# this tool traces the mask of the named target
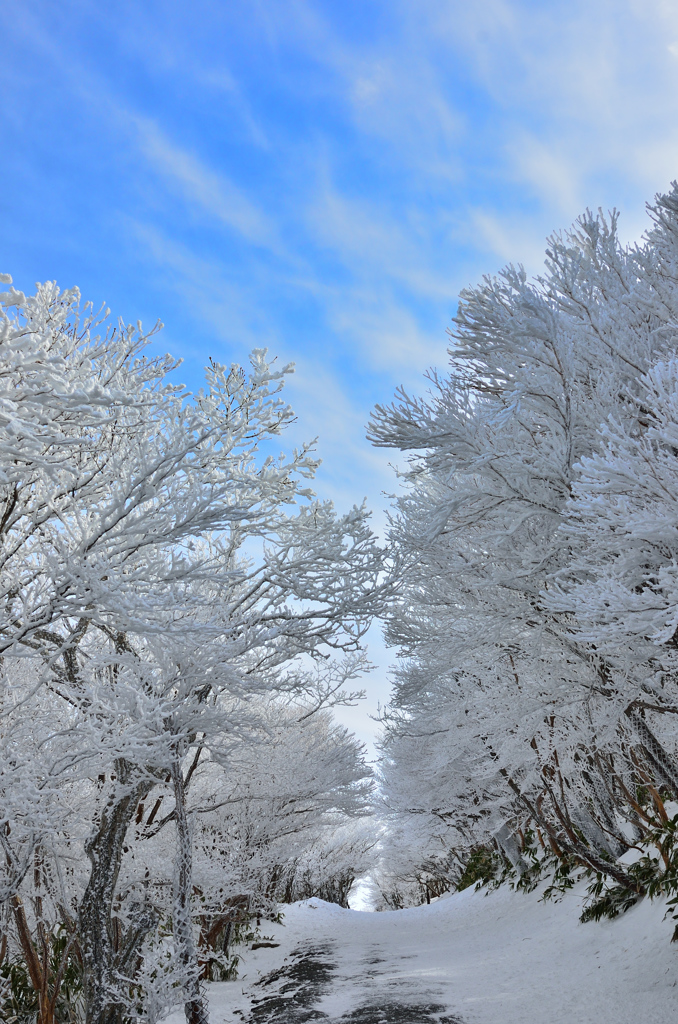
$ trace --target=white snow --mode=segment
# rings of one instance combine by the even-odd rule
[[[271,989],[256,986],[259,979],[282,965],[300,945],[325,943],[336,948],[327,958],[337,965],[329,989],[316,1005],[333,1020],[365,1004],[406,1003],[438,1003],[467,1024],[660,1024],[678,1018],[678,945],[669,943],[674,923],[663,919],[665,906],[645,901],[616,920],[579,924],[583,889],[574,889],[560,903],[540,903],[539,892],[527,895],[504,888],[486,894],[470,888],[426,906],[394,912],[374,913],[347,910],[313,899],[286,908],[283,925],[265,923],[261,932],[282,944],[277,948],[246,952],[238,981],[207,986],[212,1024],[243,1020],[233,1011],[247,1012],[252,998],[263,998]],[[183,1012],[174,1012],[169,1024],[182,1024]]]

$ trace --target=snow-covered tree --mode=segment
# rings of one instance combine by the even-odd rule
[[[619,491],[609,490],[607,524],[597,522],[597,508],[608,467],[600,453],[611,430],[635,439],[647,415],[643,374],[674,353],[678,290],[678,193],[674,192],[653,206],[654,227],[642,245],[623,249],[616,237],[616,217],[584,215],[570,233],[550,239],[543,277],[532,283],[514,266],[461,295],[448,376],[432,373],[428,398],[415,400],[401,391],[392,407],[376,409],[371,432],[374,443],[407,452],[406,491],[396,502],[390,538],[406,566],[401,589],[388,614],[387,637],[402,653],[385,735],[386,781],[390,813],[428,815],[428,836],[439,834],[442,820],[453,834],[450,845],[494,844],[510,860],[517,858],[505,830],[518,837],[535,827],[545,846],[629,887],[633,882],[615,860],[643,824],[629,799],[637,782],[664,784],[669,775],[652,775],[655,760],[670,761],[664,746],[639,713],[639,689],[627,686],[630,654],[606,657],[600,625],[610,586],[620,588],[614,544],[627,543],[620,525],[627,513]],[[656,580],[638,543],[632,556],[650,569],[636,608],[652,605]],[[648,653],[626,635],[643,667],[639,673],[647,679]],[[600,577],[595,562],[604,542],[610,569]],[[617,602],[615,645],[626,621]],[[672,627],[670,612],[662,622],[664,643]],[[416,747],[429,752],[416,763]],[[591,539],[607,530],[596,548]],[[657,622],[652,642],[661,640]]]
[[[678,474],[675,463],[678,446],[677,362],[675,356],[654,365],[640,381],[639,394],[628,397],[637,412],[635,422],[621,422],[613,417],[600,426],[601,449],[583,461],[568,508],[567,533],[576,552],[548,597],[552,608],[571,615],[577,634],[594,646],[607,672],[606,704],[614,703],[622,710],[643,749],[658,782],[678,798],[678,769],[674,717],[678,712],[678,666],[676,640],[678,625],[678,591],[676,587],[676,558],[678,554]]]
[[[262,694],[305,690],[283,667],[304,656],[324,664],[333,652],[355,652],[381,599],[382,556],[370,532],[364,507],[339,517],[328,503],[315,501],[307,484],[317,466],[307,446],[288,457],[260,456],[293,417],[278,395],[291,368],[275,369],[260,350],[252,354],[250,371],[210,363],[206,389],[193,397],[167,379],[175,362],[142,354],[148,339],[139,327],[111,326],[79,303],[79,295],[47,283],[28,299],[13,290],[0,298],[0,538],[0,645],[5,667],[3,698],[3,774],[13,800],[3,802],[4,900],[16,903],[32,866],[57,839],[79,844],[89,864],[82,885],[58,911],[80,944],[87,1023],[121,1021],[134,988],[141,947],[157,922],[143,883],[120,894],[119,881],[131,827],[148,828],[160,798],[170,801],[177,840],[172,918],[190,1022],[203,1020],[190,918],[192,826],[186,806],[187,789],[203,755],[249,727],[248,701]],[[12,737],[32,719],[43,722],[37,761],[31,765],[24,785]],[[59,804],[70,785],[80,794],[80,835],[65,825],[71,808]],[[332,700],[331,677],[319,699]],[[64,871],[58,855],[51,871]]]

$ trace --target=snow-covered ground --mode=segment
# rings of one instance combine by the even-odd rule
[[[261,931],[280,946],[246,952],[238,981],[207,986],[212,1024],[249,1021],[255,1024],[291,1024],[311,1020],[383,1024],[441,1020],[469,1024],[661,1024],[678,1019],[678,946],[670,944],[673,922],[663,920],[664,906],[645,901],[617,920],[580,925],[581,891],[573,890],[559,904],[539,902],[539,893],[524,895],[505,888],[487,894],[469,889],[415,909],[380,914],[347,910],[314,899],[286,908],[283,925],[265,924]],[[181,1024],[182,1012],[171,1016],[171,1024]]]

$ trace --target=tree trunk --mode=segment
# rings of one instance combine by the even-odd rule
[[[534,820],[559,847],[563,847],[585,865],[602,874],[612,877],[619,885],[638,892],[639,896],[645,896],[645,889],[641,886],[617,864],[603,860],[592,851],[570,836],[562,836],[537,809],[509,775],[505,769],[500,768],[500,772],[504,777],[511,789],[528,810]],[[558,806],[554,799],[553,803],[554,809],[558,814]]]
[[[172,766],[172,776],[175,800],[175,818],[177,837],[174,890],[173,925],[176,951],[184,972],[185,1013],[187,1024],[209,1024],[208,1012],[200,991],[199,968],[193,939],[190,904],[192,888],[192,842],[188,817],[186,812],[184,778],[178,754]]]
[[[54,1016],[48,985],[49,959],[45,956],[41,961],[31,936],[22,901],[16,894],[11,900],[11,904],[15,919],[17,933],[32,986],[38,998],[39,1007],[38,1016],[38,1024],[53,1024]]]
[[[141,778],[129,762],[119,759],[115,764],[117,786],[102,813],[97,832],[86,841],[85,849],[91,864],[90,876],[79,911],[79,931],[83,963],[83,977],[86,1008],[86,1024],[122,1024],[125,1013],[120,986],[121,979],[117,977],[118,957],[116,950],[112,917],[113,902],[122,859],[126,834],[139,802],[148,794],[154,783],[146,777]],[[137,940],[137,946],[144,937],[143,933]]]

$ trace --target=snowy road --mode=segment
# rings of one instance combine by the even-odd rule
[[[417,909],[379,914],[348,911],[315,899],[287,908],[283,925],[266,924],[261,930],[280,947],[246,952],[238,981],[208,986],[211,1024],[400,1024],[662,1024],[678,1019],[678,945],[669,943],[674,925],[663,919],[664,907],[644,902],[618,920],[580,925],[581,892],[573,891],[559,904],[539,902],[538,892],[528,896],[503,889],[486,895],[469,890]],[[169,1024],[182,1024],[183,1013],[175,1013]]]
[[[305,1024],[310,1021],[325,1021],[329,1024],[430,1024],[462,1024],[459,1018],[447,1015],[445,1006],[437,1003],[419,1003],[411,1001],[413,993],[409,992],[406,1001],[401,1001],[402,995],[390,990],[392,986],[387,982],[379,999],[372,990],[382,982],[380,965],[386,964],[389,974],[392,969],[390,961],[378,955],[380,950],[375,949],[364,963],[361,977],[357,975],[354,963],[348,975],[342,976],[338,951],[332,942],[309,945],[302,944],[295,949],[282,967],[261,979],[257,985],[265,994],[255,998],[251,1011],[245,1018],[248,1024]],[[319,1008],[324,1002],[335,1002],[337,988],[342,984],[360,992],[367,1001],[340,1016]]]

